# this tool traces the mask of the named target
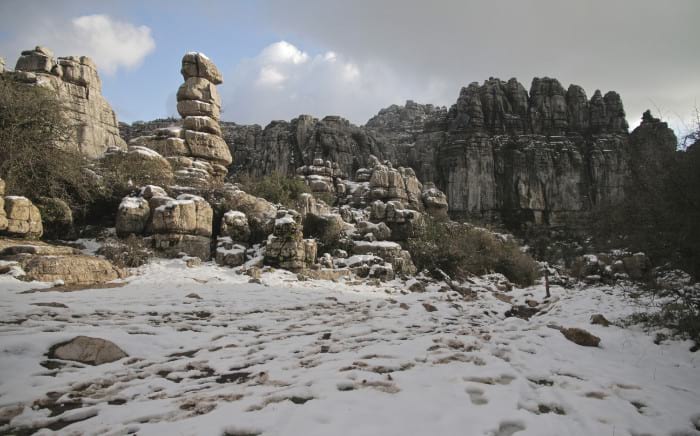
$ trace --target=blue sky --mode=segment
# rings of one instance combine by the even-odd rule
[[[676,126],[687,120],[700,94],[700,57],[700,31],[695,23],[700,14],[700,2],[693,0],[593,0],[441,1],[357,0],[352,2],[328,0],[204,1],[68,1],[0,0],[0,54],[11,68],[21,51],[42,43],[59,55],[89,55],[97,61],[103,84],[103,93],[116,110],[120,120],[131,121],[174,115],[175,92],[182,81],[179,71],[181,56],[188,51],[202,51],[215,61],[225,76],[220,90],[224,104],[223,118],[242,123],[266,123],[274,119],[288,119],[305,112],[318,117],[335,113],[361,124],[383,107],[408,100],[449,106],[456,98],[461,86],[493,76],[506,80],[515,76],[528,88],[533,77],[557,77],[565,87],[572,83],[582,85],[590,97],[596,89],[618,91],[622,96],[631,126],[636,125],[644,109],[649,108]]]

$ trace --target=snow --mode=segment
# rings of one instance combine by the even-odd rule
[[[143,207],[149,203],[146,200],[140,197],[124,197],[119,205],[119,209],[138,209]]]
[[[232,221],[236,219],[245,219],[246,217],[244,213],[243,213],[239,211],[231,210],[227,212],[224,215],[227,219]]]
[[[0,278],[0,413],[15,407],[22,411],[0,430],[0,434],[12,427],[47,425],[60,420],[80,420],[58,431],[62,434],[214,435],[247,433],[270,435],[559,435],[694,435],[700,412],[700,381],[697,355],[689,352],[690,342],[666,340],[658,345],[641,328],[589,325],[590,315],[601,312],[612,322],[638,309],[621,289],[602,286],[567,289],[551,286],[552,298],[545,303],[543,285],[507,292],[514,305],[531,298],[541,303],[541,312],[528,321],[502,315],[511,305],[496,298],[497,275],[471,279],[478,296],[469,302],[453,291],[439,292],[437,284],[428,286],[425,293],[407,293],[407,283],[397,280],[376,286],[349,282],[298,281],[296,275],[280,270],[264,273],[261,284],[248,283],[249,276],[209,263],[189,269],[182,260],[158,260],[135,271],[123,287],[65,292],[45,290],[46,284],[20,281],[4,274]],[[68,362],[60,369],[40,367],[50,346],[78,335],[106,338],[123,348],[131,357],[95,367]],[[580,347],[565,339],[555,326],[582,327],[601,338],[601,348]],[[40,405],[50,391],[58,402],[73,402],[75,409],[53,415]],[[32,305],[49,302],[65,303],[67,308]],[[433,305],[437,310],[429,313],[422,304]],[[195,292],[201,299],[185,297]]]
[[[367,246],[381,248],[397,249],[401,249],[400,244],[390,241],[354,241],[354,246],[363,246],[363,247]]]
[[[293,224],[295,223],[294,218],[290,215],[286,215],[284,216],[276,219],[275,222],[275,226]]]
[[[145,147],[139,146],[130,146],[128,150],[129,153],[136,153],[147,157],[156,158],[162,157],[159,153],[154,150]]]

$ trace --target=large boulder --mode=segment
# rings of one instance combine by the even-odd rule
[[[108,260],[92,256],[82,255],[63,255],[45,256],[37,255],[22,260],[21,265],[26,274],[26,279],[48,282],[62,281],[66,285],[89,285],[108,282],[127,276],[123,271],[111,264]]]
[[[143,234],[147,227],[151,212],[148,199],[140,197],[125,197],[121,202],[118,209],[116,219],[116,231],[118,236],[125,237],[130,234],[134,234],[138,235]]]
[[[6,196],[4,199],[4,210],[7,221],[7,225],[4,231],[8,236],[32,239],[37,239],[41,237],[43,233],[43,229],[40,211],[31,201],[24,197],[18,196]]]
[[[260,242],[272,232],[274,227],[274,222],[277,212],[277,208],[270,202],[262,198],[256,197],[236,188],[228,188],[223,193],[223,197],[221,201],[221,207],[225,210],[241,211],[246,216],[251,232],[251,243]]]
[[[243,245],[235,243],[231,237],[225,236],[223,237],[219,237],[217,241],[217,245],[215,253],[215,259],[218,265],[233,267],[242,265],[246,260],[246,247]]]
[[[320,245],[326,250],[334,247],[342,237],[346,225],[340,215],[336,214],[321,215],[309,214],[305,218],[303,224],[303,232],[306,237],[311,238],[315,238]]]
[[[185,140],[189,148],[191,156],[210,160],[226,166],[232,164],[232,157],[227,144],[221,137],[213,134],[189,130],[185,130]]]
[[[221,222],[220,235],[231,238],[232,241],[240,243],[246,243],[249,241],[251,233],[247,218],[243,212],[237,211],[229,211],[224,214]]]
[[[190,77],[181,85],[177,92],[177,96],[176,97],[178,101],[187,100],[196,100],[201,101],[221,107],[221,99],[215,85],[210,81],[206,79],[197,77]]]
[[[78,336],[68,341],[57,344],[51,347],[48,353],[48,358],[75,361],[85,364],[96,365],[113,362],[128,356],[122,349],[112,342],[104,339],[84,336]]]
[[[274,222],[273,234],[268,237],[265,249],[265,255],[264,260],[265,264],[293,271],[300,271],[308,267],[316,261],[317,250],[316,240],[311,239],[304,240],[300,222],[301,218],[299,214],[294,211],[288,211],[280,210]]]
[[[153,235],[154,247],[157,253],[164,257],[178,257],[185,255],[197,257],[204,261],[211,259],[211,240],[209,237],[185,234],[157,234]]]
[[[194,195],[184,194],[179,196],[174,200],[170,200],[155,209],[152,216],[152,229],[154,233],[161,234],[180,234],[195,235],[207,237],[211,236],[212,230],[213,211],[208,202],[202,198]]]

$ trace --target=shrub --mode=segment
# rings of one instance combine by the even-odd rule
[[[697,285],[671,289],[667,289],[651,286],[637,290],[631,295],[640,297],[649,302],[643,310],[635,313],[623,320],[624,324],[628,325],[640,323],[650,327],[668,328],[679,336],[691,339],[700,345],[700,293]]]
[[[61,199],[74,209],[80,209],[99,195],[94,179],[85,169],[87,161],[78,151],[65,149],[62,144],[69,140],[75,133],[73,127],[63,115],[62,104],[51,91],[41,87],[20,83],[6,75],[0,77],[0,176],[5,180],[7,192],[17,195],[22,195],[34,200],[41,196]]]
[[[132,234],[124,240],[110,239],[106,240],[97,253],[109,260],[116,266],[122,268],[126,267],[133,268],[141,266],[147,263],[153,256],[153,252],[146,244],[143,239]]]
[[[134,190],[147,185],[166,186],[171,185],[174,177],[171,165],[165,158],[157,155],[150,157],[134,152],[120,152],[108,153],[100,160],[97,170],[101,177],[105,186],[109,189],[112,197],[120,199]]]
[[[513,241],[500,239],[494,234],[486,230],[451,222],[439,222],[433,219],[428,219],[424,230],[420,236],[409,240],[409,250],[415,263],[419,270],[425,269],[436,274],[440,269],[453,278],[462,279],[472,274],[482,274],[494,272],[502,273],[511,281],[521,286],[528,286],[533,284],[539,273],[538,264]]]
[[[275,204],[281,204],[286,207],[293,208],[297,207],[297,202],[300,198],[301,194],[310,192],[308,185],[301,179],[294,177],[289,177],[276,173],[257,179],[245,175],[238,178],[237,182],[242,190],[252,195],[263,198]]]

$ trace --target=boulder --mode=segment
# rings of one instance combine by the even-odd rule
[[[225,166],[232,164],[232,157],[227,144],[221,137],[208,133],[186,130],[185,133],[185,140],[189,148],[191,156],[213,161]]]
[[[96,365],[113,362],[128,356],[129,355],[111,341],[99,338],[83,336],[78,336],[68,341],[57,344],[51,347],[48,353],[48,358],[75,361],[85,364]]]
[[[238,189],[230,187],[223,192],[221,205],[224,210],[230,210],[239,211],[245,214],[251,231],[251,243],[261,242],[268,235],[273,232],[275,217],[276,219],[277,209],[273,204],[262,198],[256,197]]]
[[[221,223],[220,232],[221,236],[229,237],[232,241],[240,243],[246,243],[249,241],[251,233],[247,218],[243,212],[237,211],[229,211],[224,214]]]
[[[152,216],[152,229],[154,233],[161,234],[183,234],[207,237],[211,236],[212,230],[213,211],[208,202],[199,196],[184,194],[179,196],[174,200],[170,200],[155,209]]]
[[[211,257],[211,238],[204,236],[193,235],[187,234],[154,234],[153,239],[154,247],[157,253],[165,257],[179,257],[184,254],[189,256],[196,257],[207,262]]]
[[[32,239],[37,239],[41,237],[43,233],[43,229],[40,211],[31,201],[24,197],[16,196],[6,196],[4,199],[4,210],[7,221],[7,225],[4,231],[8,236]]]
[[[597,347],[600,342],[600,338],[590,333],[585,330],[578,328],[562,328],[560,331],[568,340],[582,346]]]
[[[84,255],[53,255],[51,256],[32,256],[22,261],[21,265],[26,274],[26,279],[47,282],[61,281],[66,285],[89,285],[108,282],[125,277],[125,273],[105,259]]]
[[[223,83],[223,77],[216,66],[207,56],[202,53],[196,52],[188,52],[183,56],[182,63],[181,74],[185,80],[194,77],[206,79],[216,85]]]
[[[139,235],[144,233],[147,227],[151,212],[148,200],[141,197],[124,197],[119,206],[116,217],[116,232],[119,237],[125,237],[131,234]]]
[[[288,211],[280,210],[274,222],[273,234],[269,236],[266,243],[264,260],[265,264],[296,272],[304,269],[315,263],[317,252],[317,245],[315,240],[311,239],[304,240],[300,222],[301,218],[299,214],[294,211]]]
[[[329,249],[336,245],[343,235],[345,224],[340,215],[336,214],[321,215],[309,214],[304,218],[303,232],[306,237],[311,238],[315,238],[320,245],[325,249]]]
[[[40,212],[44,234],[43,235],[44,239],[57,240],[59,239],[64,240],[76,239],[77,235],[74,227],[72,211],[66,202],[58,198],[40,197],[34,202]]]
[[[240,244],[236,244],[232,238],[226,236],[224,237],[219,237],[217,241],[217,247],[215,253],[215,259],[218,264],[223,266],[236,267],[245,263],[246,259],[246,247]]]

